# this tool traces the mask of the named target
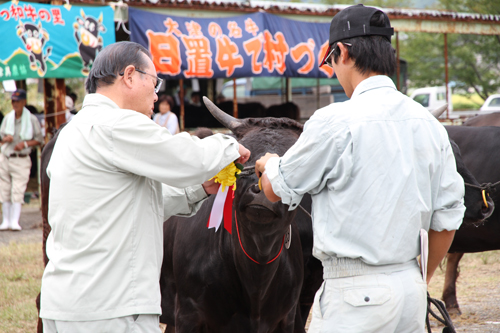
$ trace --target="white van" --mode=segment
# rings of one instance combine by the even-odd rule
[[[416,89],[411,95],[410,98],[421,104],[425,107],[430,111],[432,111],[442,106],[447,103],[446,100],[446,86],[438,86],[436,87],[429,87]],[[448,104],[451,106],[451,103]]]

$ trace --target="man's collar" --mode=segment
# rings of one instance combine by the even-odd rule
[[[375,75],[377,76],[372,76],[366,79],[359,83],[352,94],[351,99],[355,98],[365,92],[369,90],[375,89],[383,87],[388,87],[392,88],[396,90],[396,88],[391,78],[385,75]]]
[[[114,101],[107,97],[101,94],[97,93],[93,93],[85,96],[82,106],[82,110],[83,109],[87,106],[95,106],[113,108],[119,109],[120,108]]]

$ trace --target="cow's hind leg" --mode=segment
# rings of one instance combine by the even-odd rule
[[[455,314],[460,315],[461,313],[457,299],[456,290],[456,284],[459,273],[458,268],[459,262],[465,253],[449,253],[447,256],[447,262],[446,269],[445,280],[442,298],[446,305],[446,308],[450,314]]]

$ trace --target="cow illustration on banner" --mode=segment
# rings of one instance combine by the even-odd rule
[[[329,23],[317,23],[299,22],[264,13],[258,13],[226,18],[199,18],[170,16],[148,12],[129,7],[129,18],[132,41],[137,42],[149,49],[158,74],[168,79],[191,78],[219,78],[265,76],[276,76],[330,78],[334,75],[333,69],[327,66],[318,67],[328,47]]]
[[[47,31],[42,28],[42,23],[40,22],[36,25],[29,23],[23,23],[20,20],[17,29],[17,34],[22,40],[29,54],[30,70],[36,70],[39,76],[43,77],[46,72],[46,60],[51,54],[52,47],[48,47],[44,53],[43,47],[49,39],[49,35]]]
[[[103,47],[115,42],[113,10],[110,6],[99,7],[55,6],[42,4],[22,2],[8,2],[0,5],[0,21],[2,25],[3,46],[0,50],[0,80],[19,80],[29,78],[58,78],[83,77],[87,75],[96,56]]]
[[[74,23],[75,32],[74,35],[78,45],[78,49],[83,62],[83,66],[82,72],[84,75],[88,75],[91,65],[95,59],[98,52],[102,49],[103,45],[102,38],[99,33],[102,32],[106,32],[106,28],[102,23],[103,19],[102,12],[98,19],[91,16],[86,17],[82,8],[80,12],[81,17],[76,18],[77,22]]]

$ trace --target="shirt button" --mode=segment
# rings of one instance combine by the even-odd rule
[[[370,298],[368,296],[364,298],[365,302],[369,302],[370,300]]]

